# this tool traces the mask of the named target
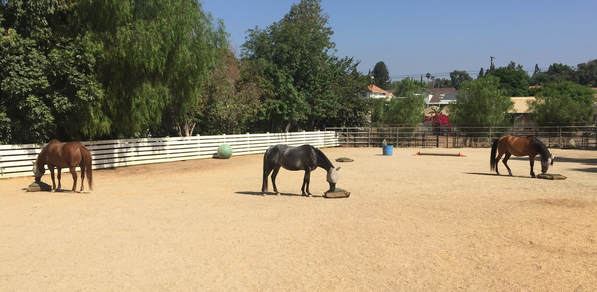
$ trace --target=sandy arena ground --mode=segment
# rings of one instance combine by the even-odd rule
[[[281,170],[277,180],[282,195],[260,196],[262,155],[234,157],[229,160],[210,159],[94,171],[95,190],[89,193],[49,192],[27,193],[20,189],[32,182],[31,178],[0,179],[0,291],[45,290],[310,290],[418,290],[595,291],[597,287],[597,151],[551,150],[559,156],[550,172],[569,176],[564,182],[529,178],[528,160],[509,160],[515,177],[497,176],[489,174],[489,149],[431,149],[426,152],[464,152],[468,157],[412,156],[419,149],[395,149],[393,157],[382,156],[380,148],[335,148],[323,150],[332,159],[344,156],[354,158],[356,162],[335,164],[342,167],[338,186],[353,192],[349,199],[325,199],[319,196],[308,198],[299,196],[303,173]],[[324,170],[318,169],[312,176],[311,192],[320,195],[327,189]],[[63,175],[63,187],[69,190],[73,183],[70,175]],[[51,182],[47,173],[43,180]]]

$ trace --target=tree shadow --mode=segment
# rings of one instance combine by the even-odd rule
[[[247,191],[239,191],[234,193],[241,195],[260,196],[264,196],[262,193],[263,192]],[[305,197],[300,194],[286,193],[280,193],[279,196],[297,197]],[[265,196],[278,196],[275,193],[271,192],[266,192]],[[322,195],[318,195],[314,194],[310,197],[319,197],[323,198],[323,196]]]
[[[531,179],[532,178],[530,175],[526,176],[518,175],[513,175],[513,176],[501,174],[489,173],[471,172],[465,172],[465,174],[473,175],[492,176],[500,177],[515,178],[527,178]]]
[[[581,168],[571,169],[575,171],[588,172],[593,173],[597,173],[597,167],[593,167],[591,168]]]
[[[597,158],[571,158],[567,157],[557,156],[554,161],[554,163],[560,163],[560,162],[564,163],[568,163],[570,162],[575,163],[579,163],[587,165],[597,165]]]

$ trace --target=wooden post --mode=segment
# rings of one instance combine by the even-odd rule
[[[370,147],[371,137],[372,129],[373,128],[369,127],[368,136],[368,147]]]
[[[399,127],[396,127],[396,147],[398,147],[399,143]]]

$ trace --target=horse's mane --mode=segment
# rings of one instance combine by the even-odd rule
[[[551,155],[549,151],[542,141],[533,136],[532,137],[532,144],[535,145],[536,149],[540,155],[541,155],[542,159],[546,159],[550,157]]]
[[[318,157],[318,160],[320,160],[323,167],[327,170],[329,170],[329,168],[334,168],[333,164],[331,162],[323,152],[317,148],[313,147],[313,148],[316,152]]]

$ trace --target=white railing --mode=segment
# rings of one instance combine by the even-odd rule
[[[226,135],[179,137],[128,139],[93,141],[83,142],[91,152],[93,157],[93,168],[96,169],[185,160],[207,158],[212,158],[221,144],[227,144],[231,146],[233,156],[242,155],[264,153],[268,147],[278,144],[286,144],[296,146],[308,144],[318,147],[334,147],[340,145],[334,131],[314,131],[308,132],[274,133]],[[34,144],[24,145],[0,145],[0,178],[32,175],[32,164],[41,150],[42,145]]]

